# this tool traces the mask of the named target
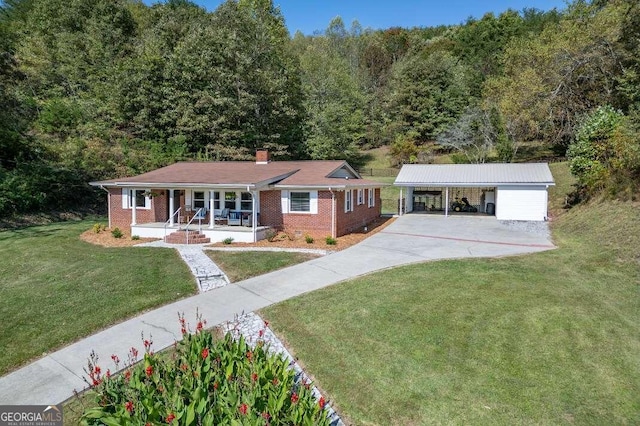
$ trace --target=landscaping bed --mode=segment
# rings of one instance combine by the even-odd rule
[[[261,240],[255,243],[244,243],[232,242],[231,244],[217,243],[210,244],[208,247],[259,247],[282,248],[284,249],[295,248],[338,251],[354,245],[385,228],[392,223],[395,219],[391,217],[380,217],[368,225],[366,231],[362,228],[356,230],[350,234],[335,238],[336,243],[332,245],[327,243],[326,238],[316,238],[311,242],[307,242],[304,235],[296,235],[283,232],[279,232],[270,239]]]

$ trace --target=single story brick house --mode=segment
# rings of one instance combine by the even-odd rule
[[[265,238],[269,229],[284,230],[298,236],[307,235],[317,238],[342,236],[368,224],[381,215],[380,189],[383,183],[363,179],[346,161],[270,161],[268,151],[261,150],[256,153],[256,161],[180,162],[136,176],[89,183],[108,192],[109,227],[131,228],[131,234],[146,237],[164,238],[170,242],[188,242],[191,231],[191,242],[222,241],[230,237],[236,242],[252,242]],[[187,239],[174,237],[186,231]]]

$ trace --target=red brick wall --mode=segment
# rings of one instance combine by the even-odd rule
[[[166,190],[154,190],[153,193],[156,194],[151,200],[151,209],[136,208],[136,220],[138,224],[157,222],[163,222],[168,219],[167,206],[167,199],[168,195]],[[109,214],[112,227],[118,227],[128,229],[131,225],[131,220],[132,214],[131,209],[122,209],[122,188],[109,188],[110,206]]]
[[[261,225],[269,226],[295,234],[310,235],[316,238],[322,238],[331,235],[332,200],[331,191],[318,191],[318,214],[290,213],[282,215],[281,202],[281,192],[277,190],[260,192],[260,221]],[[376,188],[375,197],[375,207],[368,208],[365,190],[365,204],[357,206],[357,201],[354,202],[354,212],[344,213],[344,191],[334,191],[336,199],[336,235],[340,236],[351,232],[365,225],[381,215],[380,191]]]
[[[281,200],[281,193],[278,189],[260,192],[260,225],[269,226],[295,234],[310,235],[316,238],[323,238],[331,234],[332,198],[330,191],[318,191],[318,214],[290,213],[282,215]],[[354,211],[344,213],[344,199],[345,191],[334,191],[336,199],[336,235],[341,236],[359,229],[381,215],[380,188],[375,190],[375,207],[368,208],[367,191],[364,191],[364,204],[357,205],[357,190],[353,191],[353,205]],[[167,204],[168,192],[164,190],[154,190],[155,195],[151,200],[151,210],[137,208],[136,213],[137,223],[163,222],[168,219]],[[131,209],[122,209],[122,193],[121,188],[109,188],[111,226],[128,229],[131,224]],[[176,209],[179,202],[176,198]],[[208,222],[208,218],[203,221]]]
[[[284,229],[296,235],[309,235],[315,238],[323,238],[331,235],[331,221],[332,197],[330,191],[318,191],[318,214],[290,213],[283,215]]]
[[[357,204],[357,189],[352,190],[352,201],[353,211],[345,212],[345,197],[346,191],[342,191],[338,193],[336,199],[337,211],[336,220],[337,218],[336,233],[338,237],[352,232],[360,228],[369,223],[381,215],[381,208],[380,189],[376,187],[374,198],[375,203],[373,207],[368,207],[368,190],[364,190],[363,197],[364,203],[360,205]]]

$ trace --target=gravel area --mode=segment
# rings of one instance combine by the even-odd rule
[[[264,342],[267,349],[270,353],[279,354],[289,361],[289,365],[296,373],[296,383],[310,384],[312,382],[283,344],[259,315],[252,312],[237,317],[234,321],[228,322],[222,325],[223,332],[231,332],[232,336],[237,339],[242,335],[250,346],[253,347],[260,341]],[[327,401],[325,408],[331,426],[344,426],[344,424],[339,416]],[[316,386],[312,384],[312,391],[315,398],[319,400],[322,395]]]
[[[511,229],[543,236],[550,238],[549,222],[545,221],[499,221],[500,224]]]

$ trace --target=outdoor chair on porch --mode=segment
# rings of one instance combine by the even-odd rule
[[[205,220],[206,218],[207,213],[207,209],[205,208],[200,208],[193,217],[193,219],[198,220]]]
[[[214,219],[215,223],[222,222],[227,222],[229,216],[230,210],[229,208],[225,208],[221,210],[219,214],[214,215]]]
[[[228,225],[233,226],[231,225],[239,226],[241,225],[242,217],[242,215],[240,211],[231,211],[228,218],[227,223]]]

